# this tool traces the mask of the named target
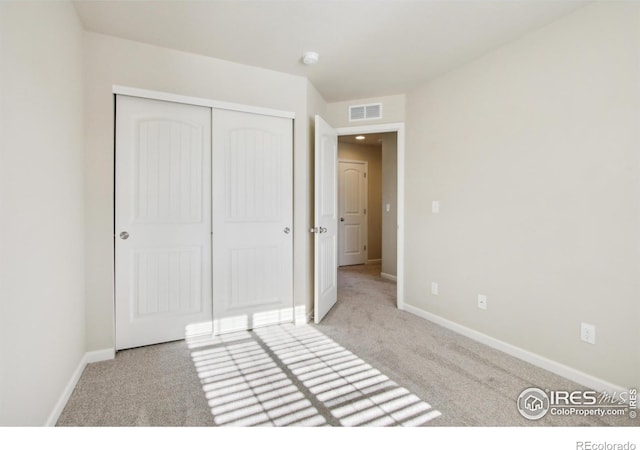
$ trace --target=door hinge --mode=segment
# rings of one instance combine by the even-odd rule
[[[367,177],[367,173],[365,171],[364,176],[365,179]]]
[[[365,246],[364,244],[364,250],[368,249],[367,248],[366,244]]]
[[[364,210],[364,213],[366,216],[367,212],[366,207]]]

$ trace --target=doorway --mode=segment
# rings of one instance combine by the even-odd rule
[[[397,279],[397,132],[387,132],[338,136],[339,175],[338,180],[338,205],[340,213],[340,221],[338,225],[339,265],[342,269],[347,266],[366,265],[371,266],[364,269],[367,273],[374,273],[383,278],[393,281]],[[357,167],[358,162],[364,171],[360,179],[361,183],[356,183]],[[360,236],[362,253],[356,252],[355,241]],[[359,203],[363,206],[356,212],[356,205]],[[350,162],[348,167],[343,167],[345,160]],[[355,198],[360,193],[359,202]]]
[[[366,258],[357,262],[340,260],[339,266],[380,263],[382,277],[395,281],[397,277],[397,212],[398,208],[397,193],[397,132],[387,132],[383,133],[368,133],[338,136],[338,153],[339,163],[344,160],[365,163],[367,167],[364,182],[367,199],[360,212],[364,212],[365,234],[363,248],[366,248]],[[348,187],[343,185],[342,172],[339,168],[339,191],[338,206],[341,213],[347,200],[343,191]],[[342,258],[342,249],[348,237],[343,229],[347,227],[342,219],[348,219],[341,214],[339,226],[339,244],[340,254]]]
[[[384,201],[378,203],[385,212],[386,229],[393,238],[384,238],[386,259],[381,253],[380,270],[381,276],[396,282],[396,308],[404,310],[403,261],[404,231],[403,227],[404,205],[404,123],[356,126],[334,129],[319,116],[315,116],[314,227],[310,229],[314,235],[314,323],[320,323],[325,315],[337,301],[338,243],[339,215],[338,217],[338,138],[343,136],[370,135],[377,133],[390,133],[387,143],[393,148],[393,164],[386,165],[389,170],[385,180],[392,188],[385,191],[393,193],[393,197],[385,196]],[[389,160],[390,152],[385,152],[385,161]],[[392,264],[393,269],[387,269],[386,261]]]

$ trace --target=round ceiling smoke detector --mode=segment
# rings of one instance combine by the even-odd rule
[[[302,62],[306,65],[310,65],[317,64],[319,59],[319,57],[318,53],[314,52],[305,52],[302,57]]]

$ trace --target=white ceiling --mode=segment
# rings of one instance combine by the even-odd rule
[[[355,137],[359,135],[343,135],[338,137],[338,143],[345,143],[361,145],[376,146],[382,146],[381,142],[379,140],[390,134],[395,134],[395,132],[390,133],[376,133],[362,134],[366,138],[363,140],[357,140]]]
[[[479,0],[467,1],[435,0],[303,0],[113,1],[76,1],[75,6],[84,27],[88,30],[156,45],[308,77],[328,102],[402,93],[432,78],[562,16],[587,3],[583,0]],[[304,66],[300,61],[302,53],[309,50],[320,53],[320,63],[315,66]]]

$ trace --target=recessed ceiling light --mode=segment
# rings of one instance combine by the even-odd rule
[[[359,140],[364,140],[365,138],[365,136],[359,135],[361,136],[356,136],[356,138],[354,139]]]
[[[317,64],[319,59],[319,57],[318,53],[309,51],[310,52],[305,52],[302,56],[302,62],[306,65],[310,65]]]

